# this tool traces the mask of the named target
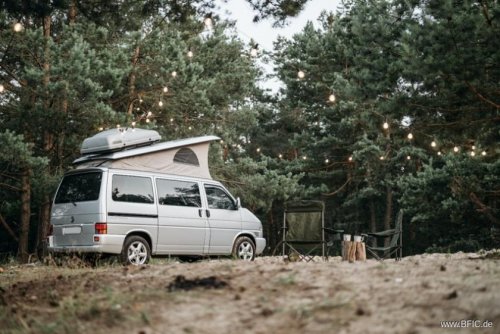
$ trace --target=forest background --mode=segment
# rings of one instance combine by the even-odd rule
[[[279,39],[270,53],[259,50],[257,45],[240,41],[232,23],[215,16],[214,3],[206,0],[84,1],[76,0],[0,1],[0,254],[14,254],[25,263],[31,254],[41,254],[49,228],[51,201],[60,178],[79,154],[81,140],[107,128],[133,126],[155,129],[167,140],[209,134],[219,135],[223,140],[213,145],[210,164],[213,177],[223,183],[262,219],[270,250],[279,240],[284,201],[295,199],[322,199],[327,205],[325,225],[357,233],[391,228],[396,211],[404,209],[404,255],[426,252],[472,251],[499,246],[493,237],[500,228],[500,38],[500,6],[497,0],[383,0],[345,0],[337,13],[322,13],[319,28],[309,24],[291,39]],[[300,12],[307,0],[248,1],[255,10],[255,21],[270,17],[279,25]],[[272,60],[283,87],[276,94],[258,87],[265,76],[256,59]]]

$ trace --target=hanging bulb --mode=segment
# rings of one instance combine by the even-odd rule
[[[102,131],[105,129],[103,127],[99,127],[98,130],[98,131]]]
[[[328,164],[329,163],[329,159],[327,159],[329,158],[325,159],[325,164]]]
[[[168,87],[166,86],[164,87],[163,88],[163,92],[166,93],[168,92]]]
[[[194,55],[191,49],[189,49],[188,53],[187,51],[187,56],[188,58],[192,58]]]
[[[305,73],[301,70],[300,69],[297,73],[297,75],[299,79],[303,79],[305,77]]]
[[[487,154],[486,151],[482,151],[481,155],[484,156],[488,155]]]
[[[132,127],[134,128],[136,126],[136,122],[134,120],[131,124]]]
[[[213,21],[211,17],[211,14],[209,14],[205,17],[204,22],[204,24],[207,29],[211,29],[213,26]]]
[[[158,106],[161,107],[163,106],[163,102],[161,100],[158,102]]]
[[[171,75],[174,79],[177,75],[177,72],[176,71],[172,71],[171,74]]]
[[[147,116],[148,118],[152,116],[152,112],[150,111],[148,111]],[[161,101],[160,100],[160,102],[161,102]]]
[[[13,27],[14,32],[21,32],[23,29],[23,25],[20,23],[18,22],[14,24]]]
[[[4,92],[5,88],[3,84],[0,84],[0,93]]]
[[[455,146],[453,150],[454,150],[455,154],[456,153],[459,151],[459,147]]]
[[[118,129],[120,129],[121,125],[120,127],[120,124],[117,124],[116,127]]]
[[[171,124],[174,120],[173,118],[170,118],[170,119]]]
[[[475,156],[475,152],[473,151],[471,151],[470,154],[473,158]]]
[[[142,103],[143,101],[142,97],[141,99],[140,97],[139,102]]]
[[[224,140],[220,140],[220,144],[224,144]]]
[[[303,156],[303,160],[307,160],[307,156]]]
[[[146,120],[146,123],[150,123],[150,119],[148,117]]]
[[[329,96],[328,100],[330,103],[334,103],[336,100],[336,98],[334,94],[332,92]]]
[[[258,44],[256,44],[251,48],[250,53],[250,55],[253,57],[257,57],[258,55]]]
[[[380,160],[384,160],[385,159],[384,156],[380,156]]]
[[[279,159],[282,159],[284,157],[282,156],[284,155],[280,154],[278,155]]]
[[[353,161],[353,157],[351,155],[348,159],[349,162],[352,162]]]
[[[434,141],[431,142],[431,147],[436,147],[436,142]]]
[[[259,148],[257,148],[256,151],[258,153],[260,153],[261,149]]]
[[[408,139],[411,140],[413,139],[413,134],[411,133],[410,132],[407,136]]]
[[[192,130],[192,127],[190,126],[189,125],[188,130]]]
[[[471,149],[474,150],[476,149],[476,146],[473,145]]]
[[[437,153],[438,156],[441,156],[442,154],[439,150]]]
[[[387,129],[386,130],[389,128],[389,125],[387,121],[386,120],[383,124],[383,129]]]
[[[407,157],[407,160],[411,160],[411,156],[409,154]]]

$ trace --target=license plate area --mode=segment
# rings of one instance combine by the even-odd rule
[[[62,229],[62,233],[63,235],[80,234],[82,229],[81,226],[76,226],[72,227],[65,227]]]

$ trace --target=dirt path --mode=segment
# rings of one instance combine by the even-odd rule
[[[229,260],[208,260],[195,263],[178,263],[156,264],[141,268],[110,266],[93,269],[82,268],[74,269],[44,266],[4,268],[4,272],[0,274],[0,327],[24,332],[38,332],[45,331],[67,333],[92,331],[98,333],[338,333],[500,333],[500,260],[472,254],[459,253],[451,255],[437,254],[408,257],[399,262],[392,261],[378,262],[372,260],[362,263],[348,264],[335,257],[328,262],[304,263],[285,263],[279,258],[258,258],[253,264]],[[441,328],[441,321],[455,321],[459,320],[479,320],[465,328]],[[493,328],[474,328],[485,321],[492,322]]]

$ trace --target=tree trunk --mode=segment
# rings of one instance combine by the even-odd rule
[[[386,230],[391,229],[392,213],[393,198],[393,194],[392,190],[390,186],[386,186],[386,209],[384,221],[384,230]],[[384,238],[386,239],[384,245],[386,247],[388,247],[390,243],[390,238]]]
[[[132,68],[128,78],[128,90],[129,100],[127,110],[127,115],[132,115],[134,106],[134,102],[136,98],[135,83],[136,79],[135,68],[140,56],[140,47],[136,46],[134,53],[131,60],[132,64]]]
[[[30,207],[31,190],[30,186],[30,170],[26,168],[26,169],[22,171],[21,178],[21,207],[20,226],[20,230],[18,250],[18,260],[23,263],[27,263],[29,258],[29,252],[28,248],[29,240],[29,233],[31,212]]]
[[[76,0],[72,0],[68,11],[68,23],[69,25],[73,25],[76,21],[77,11],[76,4]]]
[[[369,202],[370,218],[370,232],[374,233],[377,232],[376,215],[375,205],[372,198]],[[371,245],[372,243],[372,247],[377,247],[377,240],[376,238],[372,238]]]

